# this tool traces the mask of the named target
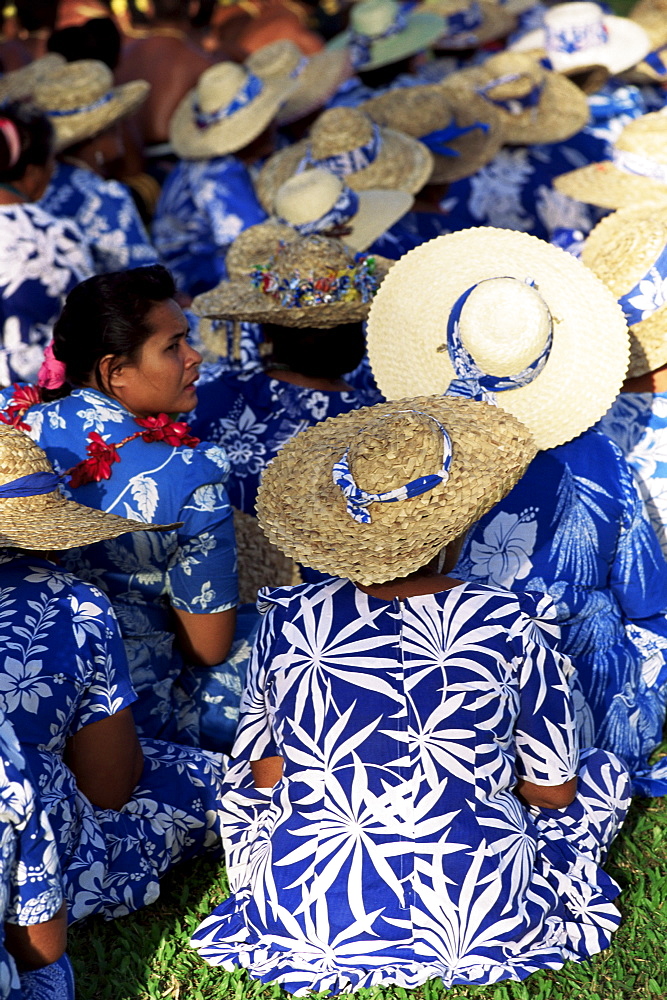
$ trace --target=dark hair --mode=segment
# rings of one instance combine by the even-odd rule
[[[357,322],[328,329],[314,328],[289,328],[266,323],[263,328],[265,338],[272,343],[272,357],[267,361],[286,365],[292,370],[306,376],[334,379],[352,371],[359,365],[365,353],[365,341],[362,322]]]
[[[56,20],[58,5],[54,0],[15,0],[16,16],[22,28],[29,32],[33,32],[42,29],[53,29]]]
[[[22,179],[29,165],[45,166],[53,152],[53,128],[49,119],[41,110],[29,104],[16,101],[0,104],[0,117],[8,120],[15,127],[20,142],[20,152],[17,160],[12,154],[12,149],[4,132],[0,131],[0,182],[9,182]]]
[[[79,26],[72,26],[53,32],[46,45],[49,51],[61,54],[69,62],[85,59],[92,59],[104,62],[113,71],[119,63],[122,40],[117,26],[111,18],[94,18]]]
[[[120,363],[134,361],[141,347],[154,331],[148,321],[148,315],[155,304],[173,298],[176,288],[170,272],[160,264],[136,269],[93,276],[76,286],[68,295],[62,312],[54,327],[53,350],[56,359],[65,364],[67,382],[59,389],[42,391],[43,400],[48,401],[68,395],[72,387],[94,381],[101,385],[100,366],[101,359],[111,354]]]
[[[188,0],[153,0],[153,19],[168,20],[188,18],[188,12],[189,4]]]

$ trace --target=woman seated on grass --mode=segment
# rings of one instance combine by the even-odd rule
[[[174,300],[175,287],[169,273],[159,265],[93,277],[72,291],[54,331],[53,355],[42,374],[43,395],[32,389],[7,389],[0,397],[4,421],[20,422],[47,453],[57,472],[73,471],[68,485],[82,504],[145,522],[171,524],[171,530],[160,535],[137,533],[67,554],[66,568],[99,586],[112,601],[126,645],[132,680],[140,700],[133,711],[139,734],[222,750],[232,742],[249,649],[245,637],[257,618],[254,609],[237,623],[236,551],[231,511],[224,485],[230,468],[223,449],[192,439],[185,425],[168,417],[194,408],[200,356],[187,342],[188,320]]]
[[[514,418],[487,404],[457,399],[422,397],[366,408],[322,422],[289,441],[266,471],[258,496],[259,519],[271,540],[290,556],[338,579],[262,592],[265,615],[253,655],[234,753],[236,789],[226,798],[227,859],[232,895],[198,928],[192,943],[211,964],[242,965],[254,977],[300,993],[330,989],[333,994],[380,984],[413,988],[438,975],[446,986],[522,979],[536,970],[584,960],[607,946],[621,918],[612,901],[620,890],[599,866],[630,805],[626,768],[612,754],[592,749],[579,754],[568,676],[572,665],[559,651],[552,599],[463,582],[450,576],[466,529],[513,486],[535,453],[528,431]]]

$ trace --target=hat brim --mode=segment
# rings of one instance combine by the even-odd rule
[[[133,113],[146,99],[150,90],[150,84],[142,79],[113,87],[111,100],[97,108],[87,112],[80,112],[64,117],[53,117],[46,108],[45,111],[55,129],[55,151],[59,152],[102,132],[118,121]]]
[[[531,431],[540,449],[550,448],[570,440],[595,423],[611,405],[625,377],[629,358],[628,330],[620,307],[606,286],[570,254],[527,234],[487,227],[470,229],[431,240],[404,255],[392,268],[373,301],[368,320],[368,350],[372,369],[381,392],[390,400],[417,393],[444,393],[456,374],[446,349],[446,328],[451,309],[463,292],[486,278],[509,276],[524,281],[530,277],[550,310],[554,322],[553,345],[544,369],[529,385],[495,394],[498,406],[518,417]]]
[[[371,43],[371,57],[369,61],[355,68],[363,72],[380,68],[406,58],[432,46],[442,34],[444,21],[442,17],[433,14],[421,13],[412,13],[409,17],[405,29],[389,37]],[[327,49],[334,50],[349,46],[352,32],[347,30],[327,42]]]
[[[509,46],[511,51],[523,52],[534,51],[539,52],[540,56],[548,54],[554,70],[558,72],[568,72],[583,66],[601,65],[607,67],[611,75],[621,72],[641,62],[651,49],[650,40],[645,30],[638,24],[630,19],[611,15],[603,15],[603,22],[608,34],[607,44],[592,47],[578,53],[547,53],[545,48],[546,32],[544,28],[528,32]]]
[[[620,170],[612,161],[602,161],[559,175],[553,179],[553,186],[559,192],[581,202],[611,209],[629,207],[639,202],[650,201],[663,201],[667,199],[667,185],[652,179]]]
[[[396,190],[369,190],[358,192],[358,212],[349,222],[350,233],[341,237],[343,242],[357,252],[365,251],[369,247],[406,214],[412,206],[414,200],[413,196],[404,191]]]
[[[517,28],[517,15],[508,11],[506,7],[493,3],[486,3],[482,0],[479,4],[483,19],[481,25],[469,32],[461,32],[448,36],[444,35],[439,38],[434,47],[437,51],[455,51],[471,48],[476,48],[488,42],[507,37]],[[434,13],[437,13],[437,0],[434,6]]]
[[[290,124],[303,118],[322,107],[339,88],[341,84],[351,76],[353,72],[347,49],[335,50],[324,49],[311,57],[303,70],[295,80],[295,89],[279,109],[276,120],[279,125]]]
[[[536,452],[528,431],[519,422],[490,405],[468,400],[430,396],[378,404],[331,418],[310,428],[288,441],[264,472],[258,493],[257,507],[259,523],[271,542],[286,554],[315,569],[367,585],[405,576],[426,565],[447,543],[459,536],[513,488]],[[354,439],[388,415],[411,409],[432,416],[446,428],[453,447],[448,481],[411,500],[371,505],[371,522],[363,525],[350,518],[342,491],[332,480],[332,470]],[[418,437],[405,441],[420,476],[436,470],[419,465],[423,450]]]
[[[65,58],[57,53],[48,53],[40,58],[19,69],[6,73],[0,80],[0,101],[5,101],[31,98],[34,87],[45,79],[55,70],[66,64]]]

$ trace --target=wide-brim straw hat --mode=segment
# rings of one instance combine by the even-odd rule
[[[295,43],[288,39],[280,39],[265,46],[250,55],[244,63],[250,72],[265,80],[290,79],[295,87],[277,112],[276,120],[279,125],[289,124],[307,116],[324,105],[346,79],[350,77],[353,71],[347,49],[333,50],[325,49],[307,58]]]
[[[530,56],[524,53],[505,51],[489,58],[482,65],[461,70],[445,81],[449,90],[461,89],[467,100],[471,112],[482,120],[489,104],[500,110],[506,145],[525,145],[560,142],[579,132],[588,122],[590,114],[586,96],[573,82],[559,73],[548,71]],[[538,99],[534,106],[522,107],[515,104],[536,89],[538,90]],[[489,88],[485,97],[479,93],[480,88]],[[508,102],[511,110],[494,102]]]
[[[652,112],[628,123],[614,144],[616,160],[608,160],[592,164],[554,177],[553,186],[557,191],[582,202],[610,209],[617,209],[648,201],[664,201],[667,197],[667,115],[663,112]],[[634,168],[651,170],[651,163],[655,164],[658,173],[665,175],[663,180],[622,169],[622,160],[627,154],[630,158],[629,165],[633,167],[633,158],[637,156],[638,162]]]
[[[425,566],[448,543],[458,537],[513,488],[536,453],[529,431],[516,419],[489,404],[430,395],[367,407],[325,420],[288,441],[264,472],[257,499],[258,521],[272,543],[288,555],[317,570],[367,585],[405,576]],[[448,481],[415,498],[391,503],[373,503],[368,509],[371,523],[357,523],[348,512],[342,491],[332,478],[333,467],[349,448],[348,463],[358,487],[371,492],[386,492],[441,469],[443,462],[443,436],[435,420],[444,427],[451,441],[452,455]]]
[[[517,15],[504,6],[488,0],[475,0],[481,21],[477,26],[468,30],[442,34],[434,46],[437,50],[453,51],[479,47],[489,42],[505,38],[515,30],[517,25]],[[471,7],[470,0],[424,0],[421,10],[446,18],[450,15],[462,12]]]
[[[197,122],[199,115],[212,116],[230,106],[248,84],[251,76],[246,68],[231,62],[223,62],[210,67],[201,74],[197,86],[186,95],[178,106],[170,122],[170,140],[175,154],[184,159],[206,159],[235,152],[246,146],[261,134],[275,118],[281,106],[294,90],[294,81],[286,78],[262,81],[261,92],[224,117],[200,127]]]
[[[49,53],[44,56],[16,70],[8,72],[0,78],[0,101],[21,100],[31,100],[35,87],[41,80],[66,63],[65,57],[57,53]]]
[[[637,4],[630,13],[630,19],[640,25],[649,37],[651,53],[659,52],[658,66],[650,62],[643,59],[622,75],[623,79],[628,82],[642,85],[647,83],[664,82],[667,77],[667,6],[660,7],[652,2],[648,4]],[[658,67],[661,61],[664,68]]]
[[[44,551],[58,551],[113,539],[128,532],[169,530],[178,525],[152,525],[128,519],[67,500],[57,487],[53,492],[34,496],[10,498],[0,498],[0,547]],[[34,473],[52,473],[53,469],[44,452],[23,432],[6,424],[0,424],[0,486]]]
[[[588,236],[582,251],[582,261],[611,291],[617,299],[628,294],[641,283],[667,245],[667,202],[661,206],[654,204],[642,205],[621,209],[601,220]],[[643,375],[667,364],[667,302],[654,308],[654,290],[648,280],[643,304],[648,314],[645,319],[630,326],[630,361],[626,377],[631,378]],[[642,298],[642,289],[638,288],[636,298]]]
[[[487,102],[485,108],[479,108],[477,113],[471,109],[469,93],[447,80],[442,84],[437,84],[395,89],[365,102],[359,108],[381,126],[388,127],[418,139],[451,124],[464,128],[479,121],[488,126],[488,130],[475,129],[451,141],[447,144],[458,155],[448,156],[432,151],[433,165],[430,183],[449,183],[472,175],[492,160],[503,145],[505,134],[500,111]]]
[[[309,150],[314,159],[320,160],[353,150],[369,142],[372,135],[373,123],[367,115],[355,108],[339,107],[323,112],[313,126],[308,138],[273,154],[264,165],[259,174],[256,185],[258,198],[267,212],[273,214],[276,191],[299,170]],[[431,152],[419,141],[392,129],[380,128],[381,148],[375,160],[364,168],[348,174],[344,178],[346,184],[357,192],[370,189],[399,189],[414,195],[428,182],[434,166]]]
[[[549,312],[553,326],[552,347],[542,371],[527,385],[494,394],[499,407],[515,415],[531,430],[539,449],[551,448],[571,439],[596,422],[611,405],[625,377],[629,356],[629,335],[622,311],[609,289],[573,256],[531,235],[483,226],[439,237],[410,251],[393,266],[372,303],[368,323],[368,351],[373,372],[381,392],[388,400],[421,393],[445,393],[456,374],[447,349],[447,324],[452,308],[465,291],[489,278],[514,278],[523,283],[531,279]],[[478,323],[479,335],[488,332],[489,355],[495,350],[494,323],[504,337],[506,324],[514,318],[513,297],[499,295]],[[510,342],[514,373],[528,365],[536,356],[524,357],[530,331],[517,331]],[[476,360],[487,372],[493,369],[479,355]]]
[[[440,16],[426,12],[421,8],[408,14],[405,28],[388,37],[376,39],[370,43],[370,59],[356,68],[364,72],[380,68],[402,60],[431,47],[443,32],[443,20]],[[327,49],[333,51],[348,47],[352,39],[352,30],[348,29],[330,40],[327,44]],[[364,13],[362,9],[365,3],[358,3],[351,10],[351,23],[357,19],[360,31]]]
[[[49,118],[55,130],[55,147],[57,152],[97,135],[136,110],[147,98],[151,85],[142,79],[114,87],[112,72],[101,60],[80,60],[57,67],[38,81],[33,92],[33,101]]]

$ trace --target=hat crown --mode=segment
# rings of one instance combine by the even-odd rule
[[[519,374],[536,360],[544,349],[550,334],[552,323],[548,306],[537,289],[513,277],[500,277],[483,280],[472,291],[462,308],[459,323],[460,340],[484,373],[495,376],[510,376]]]
[[[249,73],[245,67],[231,62],[224,62],[215,65],[204,71],[200,77],[195,91],[196,101],[201,112],[209,114],[229,105],[247,81]]]
[[[348,454],[348,463],[356,484],[363,490],[373,493],[387,492],[421,476],[434,473],[442,466],[443,450],[443,436],[433,418],[425,413],[406,410],[380,415],[361,429],[350,443]],[[424,497],[424,505],[429,503],[429,494]]]
[[[350,15],[350,27],[354,33],[372,38],[381,36],[395,22],[400,5],[394,0],[364,0],[353,6]]]
[[[569,2],[556,5],[545,12],[544,21],[549,30],[558,31],[570,28],[584,29],[602,24],[603,20],[603,11],[597,4],[586,0],[580,2]]]
[[[311,222],[321,218],[331,210],[340,196],[344,185],[340,179],[328,171],[318,168],[313,168],[296,175],[284,183],[278,190],[275,197],[274,206],[276,215],[287,222],[296,225]]]
[[[59,67],[41,79],[34,89],[34,102],[47,112],[60,110],[67,111],[87,106],[109,93],[113,87],[113,75],[106,63],[96,60],[79,60]]]
[[[540,84],[546,75],[543,67],[529,56],[523,53],[503,52],[490,59],[483,65],[483,69],[488,75],[489,82],[506,77],[510,78],[490,88],[489,92],[495,98],[503,100],[513,97],[524,97],[536,86]]]
[[[371,120],[365,113],[353,108],[340,107],[324,112],[314,124],[310,134],[310,143],[313,157],[318,160],[356,149],[370,142],[373,132],[373,125]]]
[[[354,253],[339,240],[315,235],[306,237],[280,247],[270,262],[270,267],[280,279],[289,279],[297,276],[303,280],[327,276],[327,272],[343,270],[355,265]]]
[[[280,39],[265,46],[251,54],[245,63],[248,70],[263,79],[271,79],[275,77],[290,76],[305,57],[297,44],[288,39]]]

